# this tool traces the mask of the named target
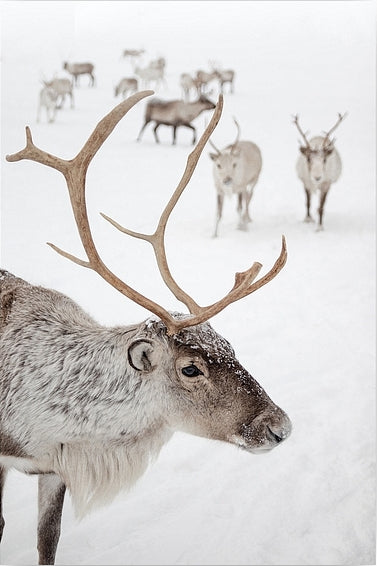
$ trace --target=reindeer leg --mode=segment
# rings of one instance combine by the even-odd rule
[[[249,207],[251,199],[252,199],[254,187],[256,183],[256,180],[252,187],[248,190],[246,188],[245,197],[245,206],[244,219],[246,223],[250,223],[252,221],[250,216],[249,213]]]
[[[306,199],[306,210],[307,212],[304,222],[312,222],[314,221],[310,213],[311,199],[311,194],[310,190],[305,187]]]
[[[193,125],[189,123],[184,123],[186,124],[182,124],[193,131],[193,135],[192,144],[195,144],[196,142],[196,129]]]
[[[160,125],[160,123],[156,123],[156,124],[153,130],[156,143],[159,143],[159,140],[157,134],[157,130]]]
[[[176,143],[176,131],[178,126],[176,125],[171,126],[173,127],[173,136],[172,145],[175,145]]]
[[[213,237],[217,237],[218,235],[218,227],[222,214],[224,198],[224,194],[222,193],[218,193],[217,196],[217,210],[215,226]]]
[[[1,465],[0,468],[0,542],[2,538],[2,535],[5,523],[3,515],[2,506],[2,496],[5,480],[6,474],[6,470]]]
[[[38,482],[38,540],[39,564],[44,565],[54,565],[56,550],[60,535],[60,531],[62,511],[66,486],[56,474],[47,474],[39,475]]]
[[[149,123],[149,119],[147,122],[146,120],[140,131],[136,141],[140,141],[144,130],[148,123]]]
[[[321,186],[321,188],[320,201],[318,211],[319,216],[318,225],[316,231],[320,231],[323,230],[323,223],[322,225],[323,217],[324,207],[330,185],[329,183],[326,183]]]

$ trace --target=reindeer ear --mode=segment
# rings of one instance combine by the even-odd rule
[[[308,148],[304,146],[300,146],[299,149],[302,154],[306,156],[307,154]]]
[[[214,153],[209,153],[210,158],[214,161],[216,161],[216,159],[218,156],[218,154]]]
[[[147,373],[151,372],[156,367],[157,363],[157,350],[154,343],[150,340],[142,339],[138,339],[133,342],[130,346],[128,350],[128,360],[130,364],[134,369]]]

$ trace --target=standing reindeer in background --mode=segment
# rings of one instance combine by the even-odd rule
[[[43,82],[45,86],[54,89],[58,95],[57,104],[57,108],[62,108],[65,101],[67,94],[70,98],[70,106],[73,110],[74,104],[73,87],[72,83],[69,79],[65,78],[55,78],[49,81],[44,80]]]
[[[130,78],[124,77],[126,78],[121,79],[114,89],[114,96],[116,97],[120,94],[124,99],[128,96],[138,91],[138,82],[136,78]]]
[[[218,150],[210,139],[210,143],[217,153],[210,153],[210,157],[213,161],[213,174],[217,195],[217,208],[214,237],[218,237],[218,228],[222,213],[225,194],[230,197],[234,194],[237,195],[237,209],[239,216],[239,221],[238,228],[241,230],[247,230],[248,224],[251,220],[249,213],[249,205],[262,168],[262,159],[259,147],[254,143],[250,141],[240,141],[240,128],[238,122],[234,119],[237,129],[237,136],[235,142],[229,145],[222,150]]]
[[[192,130],[193,134],[192,144],[196,143],[196,129],[191,122],[204,111],[215,109],[215,104],[202,94],[196,101],[190,102],[185,102],[181,100],[176,100],[164,101],[156,98],[149,101],[146,106],[145,115],[145,120],[136,141],[140,141],[145,127],[151,122],[156,122],[153,130],[156,143],[159,143],[157,132],[160,125],[165,125],[173,127],[173,136],[172,145],[176,144],[176,134],[177,128],[183,126]]]
[[[63,62],[63,69],[72,75],[75,86],[78,86],[78,80],[81,75],[89,75],[89,79],[90,81],[89,86],[95,86],[94,66],[92,63],[73,63]]]
[[[305,145],[300,145],[300,153],[296,165],[296,170],[299,178],[303,183],[306,195],[306,213],[305,222],[314,222],[310,212],[312,194],[319,192],[319,202],[317,231],[323,230],[323,219],[324,207],[327,196],[332,183],[336,182],[340,176],[342,169],[342,165],[340,156],[334,145],[335,141],[329,137],[335,130],[346,116],[346,113],[342,115],[338,112],[338,119],[335,125],[323,136],[317,136],[308,140],[301,128],[298,119],[298,115],[295,116],[293,121],[304,141]]]
[[[45,111],[48,123],[53,123],[55,120],[58,107],[57,104],[58,98],[58,94],[53,88],[48,86],[44,86],[39,92],[37,114],[37,122],[40,122],[41,117],[43,109]]]
[[[201,95],[200,94],[199,82],[188,73],[181,73],[179,82],[182,92],[182,97],[185,102],[190,101],[190,93],[193,91],[196,97]]]
[[[70,160],[58,158],[34,146],[29,128],[26,129],[26,148],[6,158],[10,162],[29,159],[56,169],[64,174],[77,227],[87,258],[82,260],[50,244],[55,251],[79,265],[91,269],[117,290],[155,315],[142,323],[106,328],[97,323],[69,298],[56,291],[32,285],[4,270],[0,272],[0,493],[3,487],[7,470],[13,467],[23,472],[39,474],[38,552],[40,564],[54,564],[66,487],[70,492],[76,513],[81,517],[94,506],[109,503],[119,491],[131,487],[144,472],[150,461],[177,430],[234,444],[250,453],[263,453],[274,448],[290,435],[291,423],[285,412],[275,405],[259,384],[239,363],[229,342],[215,332],[207,321],[232,303],[247,296],[272,280],[284,266],[287,255],[284,236],[280,256],[268,273],[256,280],[262,265],[256,261],[246,272],[236,273],[234,286],[227,295],[212,305],[201,307],[179,286],[171,275],[166,257],[164,236],[169,216],[192,176],[202,151],[220,117],[222,105],[221,97],[207,129],[188,158],[182,178],[162,214],[155,232],[151,235],[130,231],[103,214],[105,219],[124,233],[149,242],[152,246],[162,278],[174,296],[186,306],[190,314],[171,313],[120,280],[102,261],[92,237],[85,197],[86,174],[91,161],[120,120],[139,101],[152,92],[138,92],[121,103],[101,120],[77,156]],[[0,512],[0,536],[5,520]]]

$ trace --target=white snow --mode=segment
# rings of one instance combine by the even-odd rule
[[[128,324],[146,319],[150,313],[120,295],[94,273],[69,262],[44,245],[47,240],[84,259],[62,174],[30,161],[7,163],[4,155],[19,151],[25,144],[24,125],[30,125],[36,146],[68,160],[76,155],[99,120],[120,100],[113,97],[113,87],[122,76],[133,74],[130,63],[120,57],[124,48],[145,48],[144,63],[161,55],[167,58],[167,86],[157,93],[162,99],[179,98],[178,74],[208,68],[208,60],[236,69],[235,94],[225,94],[223,115],[212,137],[218,148],[230,143],[236,136],[232,115],[240,122],[243,137],[260,145],[264,166],[250,208],[253,221],[247,233],[236,230],[235,201],[227,200],[218,239],[211,238],[215,214],[215,194],[207,146],[192,179],[172,215],[167,230],[167,250],[170,267],[179,284],[201,304],[209,304],[226,294],[233,285],[234,275],[260,260],[265,274],[279,254],[282,234],[287,238],[288,262],[277,278],[251,296],[228,307],[211,321],[214,328],[231,342],[239,359],[293,421],[293,435],[273,452],[257,458],[232,446],[177,433],[132,491],[77,523],[67,496],[56,564],[185,565],[375,564],[375,35],[376,3],[372,1],[239,2],[234,0],[218,2],[103,2],[2,2],[2,107],[1,266],[26,279],[67,293],[102,324]],[[171,129],[160,127],[161,145],[154,143],[151,125],[146,129],[142,142],[136,143],[146,101],[142,101],[122,120],[91,163],[87,180],[87,196],[92,228],[99,250],[109,267],[131,285],[172,311],[184,309],[162,284],[149,244],[119,233],[98,214],[102,211],[133,231],[153,232],[162,210],[179,181],[191,148],[191,131],[179,128],[177,146],[171,147]],[[343,175],[330,191],[325,210],[325,231],[318,233],[313,225],[304,224],[304,192],[295,172],[299,136],[291,117],[298,112],[302,127],[314,135],[332,127],[339,111],[350,113],[336,132],[336,144],[343,161]],[[1,550],[1,564],[36,564],[37,479],[13,472],[8,475],[4,503],[6,524]],[[54,124],[36,123],[37,100],[41,76],[63,75],[62,61],[94,61],[98,86],[90,89],[85,78],[75,91],[76,109],[70,110],[68,101]],[[194,120],[200,135],[211,114],[207,113]]]

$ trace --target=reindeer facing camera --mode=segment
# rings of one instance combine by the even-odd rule
[[[342,168],[341,158],[335,147],[335,139],[330,138],[331,135],[339,125],[345,117],[346,113],[342,115],[339,112],[337,123],[323,136],[317,136],[308,140],[299,123],[297,114],[293,121],[304,141],[304,145],[300,145],[300,153],[296,165],[296,170],[299,178],[303,183],[306,195],[306,213],[305,222],[314,222],[310,212],[312,194],[319,192],[319,199],[317,231],[323,230],[323,216],[325,203],[331,184],[337,181],[341,174]]]

